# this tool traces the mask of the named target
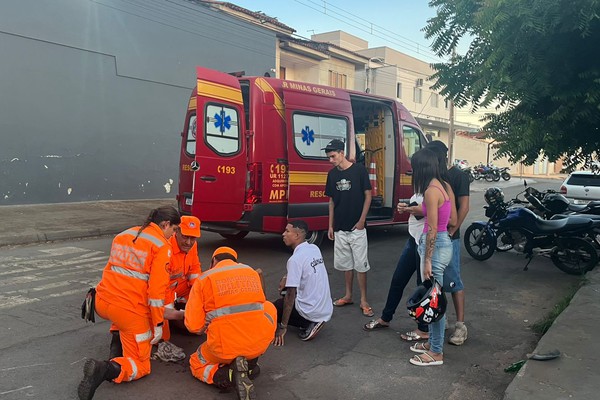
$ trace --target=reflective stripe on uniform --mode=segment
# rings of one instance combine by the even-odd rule
[[[274,321],[270,314],[269,314],[265,312],[264,314],[271,323],[274,324]]]
[[[169,287],[172,288],[174,288],[178,286],[178,282],[176,281],[172,283],[171,283]]]
[[[140,343],[151,339],[152,337],[152,331],[150,330],[144,333],[138,334],[135,335],[136,342]]]
[[[207,313],[206,316],[206,322],[209,323],[212,319],[223,316],[251,311],[264,310],[263,303],[248,303],[246,304],[236,305],[232,306],[222,307]]]
[[[131,235],[135,237],[137,236],[137,237],[145,239],[151,242],[155,245],[159,247],[161,247],[166,244],[163,240],[152,235],[144,232],[142,231],[138,236],[138,230],[132,229],[127,229],[116,236],[127,235]]]
[[[187,277],[188,280],[190,280],[198,278],[201,275],[197,274],[188,274]]]
[[[183,274],[181,271],[180,273],[172,275],[170,277],[171,280],[179,278],[183,276]]]
[[[137,365],[133,359],[128,357],[127,359],[128,359],[130,363],[132,368],[132,372],[130,376],[129,377],[128,381],[132,381],[136,378],[138,371]]]
[[[208,380],[210,376],[212,370],[218,367],[218,364],[208,364],[204,369],[203,377],[204,381],[204,382],[208,382]]]
[[[152,307],[163,307],[164,305],[164,300],[162,299],[148,299],[148,304]]]
[[[111,265],[111,271],[130,277],[146,281],[150,280],[149,279],[149,274],[146,274],[135,271],[130,270],[119,266]]]
[[[216,273],[238,269],[250,268],[252,268],[248,266],[243,264],[235,264],[237,265],[233,265],[222,267],[215,269],[211,269],[205,272],[200,276],[200,280],[203,280],[209,276],[215,273]]]

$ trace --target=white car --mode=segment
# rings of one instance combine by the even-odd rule
[[[570,174],[565,180],[560,188],[560,193],[571,200],[576,204],[586,203],[593,200],[600,200],[600,174],[589,171],[578,171]]]

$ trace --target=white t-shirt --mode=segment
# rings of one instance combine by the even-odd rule
[[[328,276],[320,249],[316,245],[305,242],[297,246],[287,263],[287,274],[286,287],[293,287],[297,288],[297,294],[295,302],[296,309],[301,316],[310,321],[315,322],[326,322],[330,320],[333,312],[333,305],[330,290]]]
[[[410,235],[418,242],[419,239],[424,230],[425,219],[424,217],[418,220],[416,218],[413,214],[410,214],[408,221],[408,230]],[[422,195],[418,194],[414,194],[410,199],[410,203],[415,202],[419,205],[421,205],[424,199]]]

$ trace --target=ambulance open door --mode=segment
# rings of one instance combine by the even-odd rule
[[[245,192],[246,168],[247,159],[244,120],[245,122],[242,93],[238,79],[228,74],[200,67],[197,67],[197,111],[196,154],[193,166],[194,173],[192,214],[205,221],[237,221],[242,217]]]

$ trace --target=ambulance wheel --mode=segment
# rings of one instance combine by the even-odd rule
[[[234,240],[240,240],[244,238],[248,235],[249,231],[239,231],[239,232],[232,234],[220,233],[221,236],[227,239]]]
[[[320,246],[322,242],[325,235],[326,231],[309,231],[306,236],[306,241],[311,244],[315,244],[316,246]]]

